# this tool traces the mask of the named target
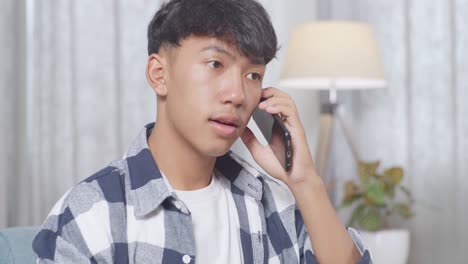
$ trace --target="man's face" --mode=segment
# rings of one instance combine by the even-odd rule
[[[173,49],[169,65],[166,69],[166,77],[167,92],[166,101],[167,121],[172,124],[175,133],[203,155],[214,157],[220,156],[226,153],[235,141],[243,132],[260,99],[265,66],[251,61],[246,57],[241,55],[236,48],[216,38],[191,36],[180,42],[181,46]]]

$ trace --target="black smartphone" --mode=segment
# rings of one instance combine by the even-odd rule
[[[289,131],[284,124],[279,115],[273,113],[273,115],[262,110],[257,107],[252,116],[258,127],[273,151],[278,160],[285,170],[285,171],[289,171],[291,167],[292,163],[292,151],[291,136]],[[262,98],[261,102],[266,99]]]

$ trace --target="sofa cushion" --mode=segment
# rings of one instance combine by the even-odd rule
[[[14,227],[16,228],[0,229],[0,264],[20,264],[35,263],[35,257],[34,253],[32,249],[32,241],[35,236],[39,231],[39,227]]]

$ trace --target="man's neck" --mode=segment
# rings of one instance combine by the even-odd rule
[[[177,133],[172,131],[169,126],[159,124],[159,126],[157,121],[148,140],[148,144],[151,152],[160,170],[164,173],[172,187],[177,190],[195,190],[203,188],[209,185],[216,158],[203,156],[194,149],[185,139],[180,137]]]

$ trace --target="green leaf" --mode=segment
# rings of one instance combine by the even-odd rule
[[[385,194],[389,196],[392,199],[396,198],[395,197],[395,186],[390,184],[385,183]]]
[[[369,180],[369,178],[370,178],[375,175],[380,163],[380,161],[370,162],[364,162],[360,161],[359,163],[358,161],[358,173],[360,178],[362,182],[365,182]]]
[[[352,203],[362,197],[362,194],[361,194],[358,186],[352,181],[347,181],[344,186],[344,195],[341,207],[342,208],[350,206]]]
[[[375,231],[379,229],[380,229],[381,225],[382,225],[380,216],[377,209],[371,209],[367,211],[367,212],[359,221],[359,226],[364,229],[370,231]]]
[[[399,214],[403,217],[407,219],[412,217],[413,215],[412,211],[409,205],[402,203],[398,203],[396,204],[395,204],[393,209]]]
[[[373,183],[366,184],[364,185],[365,191],[365,196],[369,202],[370,202],[374,205],[378,206],[382,206],[385,205],[385,191],[384,189],[385,187],[383,182],[375,182]]]
[[[355,196],[359,193],[359,187],[352,181],[346,181],[344,187],[344,196],[346,200],[352,199]]]
[[[350,198],[345,197],[343,200],[341,205],[340,208],[344,208],[349,206],[361,198],[362,198],[362,194],[357,194],[352,197]]]
[[[404,175],[403,169],[400,167],[393,167],[384,171],[383,173],[385,181],[389,183],[394,186],[399,184],[401,181]]]
[[[349,220],[347,224],[347,226],[353,226],[355,221],[363,217],[364,209],[365,211],[366,206],[365,204],[361,204],[357,206],[356,206],[353,211]]]

